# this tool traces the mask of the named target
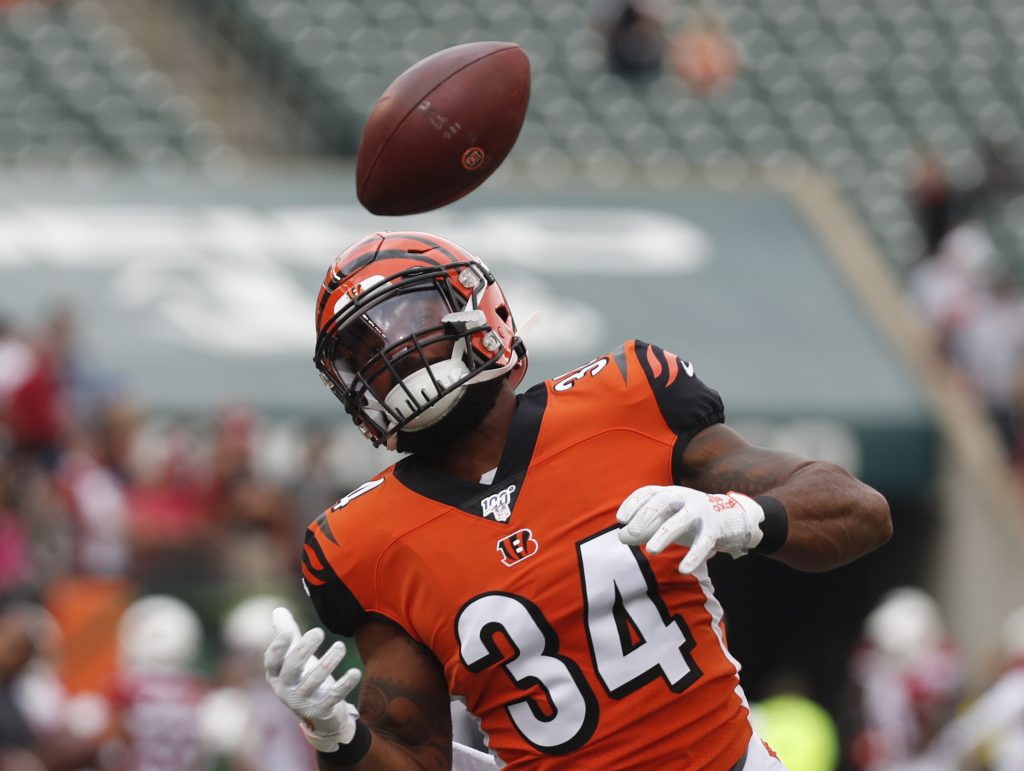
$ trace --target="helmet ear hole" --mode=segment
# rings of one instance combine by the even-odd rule
[[[505,305],[499,305],[495,310],[496,314],[500,317],[502,321],[507,323],[511,315],[508,309]]]

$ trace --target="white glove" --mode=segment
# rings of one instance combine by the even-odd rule
[[[740,493],[710,494],[682,486],[644,486],[631,493],[618,509],[617,518],[622,527],[619,532],[620,542],[635,545],[645,542],[648,553],[656,555],[672,543],[689,547],[689,551],[679,564],[679,573],[690,574],[716,552],[725,552],[736,558],[742,556],[760,543],[763,535],[759,524],[765,519],[763,509],[751,498]]]
[[[320,752],[329,753],[336,751],[340,745],[350,743],[355,735],[358,710],[345,699],[360,680],[361,672],[353,667],[335,681],[331,674],[345,656],[346,648],[343,642],[335,642],[320,659],[314,653],[324,640],[325,632],[317,626],[300,636],[300,629],[290,612],[284,608],[276,608],[272,615],[274,626],[278,633],[265,652],[264,661],[267,679],[278,698],[302,720],[300,726],[311,745]]]

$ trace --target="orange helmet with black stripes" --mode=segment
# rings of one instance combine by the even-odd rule
[[[506,375],[515,387],[526,373],[526,352],[504,293],[487,267],[475,255],[449,240],[427,233],[407,231],[374,233],[353,244],[331,263],[320,289],[316,307],[317,339],[314,360],[323,381],[341,402],[360,430],[378,446],[399,431],[416,431],[435,424],[456,405],[468,385]]]

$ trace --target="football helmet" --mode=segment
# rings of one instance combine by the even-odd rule
[[[526,351],[503,292],[488,268],[473,254],[449,240],[423,232],[379,232],[363,238],[338,256],[328,269],[318,296],[316,308],[317,339],[314,360],[323,381],[341,402],[362,433],[376,445],[384,444],[399,431],[418,431],[435,424],[452,410],[469,385],[507,375],[513,387],[520,383],[527,367]]]
[[[121,667],[126,671],[146,672],[159,671],[181,671],[190,669],[196,662],[202,640],[201,623],[196,613],[183,601],[172,596],[156,594],[142,597],[131,604],[122,615],[118,623],[117,636]]]

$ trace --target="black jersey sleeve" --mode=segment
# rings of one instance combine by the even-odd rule
[[[688,443],[697,433],[711,425],[724,422],[724,406],[719,393],[702,382],[696,375],[692,364],[655,345],[638,340],[635,343],[635,353],[651,388],[663,418],[668,426],[678,436],[673,453],[673,478],[680,479],[682,456]]]
[[[357,598],[330,564],[319,539],[332,539],[325,517],[320,517],[307,531],[302,557],[302,581],[320,620],[325,627],[336,634],[351,637],[357,628],[367,617],[367,613]]]

